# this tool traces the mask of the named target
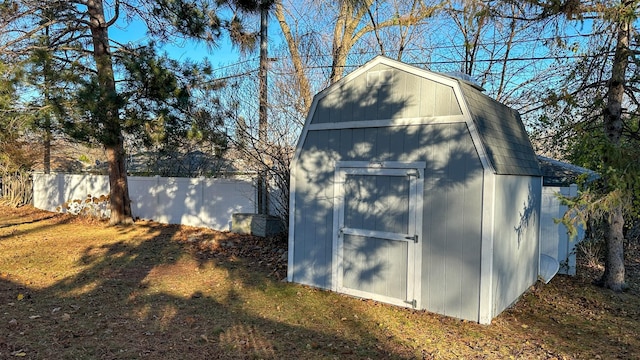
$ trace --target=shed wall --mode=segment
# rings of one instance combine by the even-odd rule
[[[482,167],[465,122],[443,124],[309,131],[305,139],[294,169],[295,187],[293,281],[325,288],[331,288],[331,276],[333,233],[333,185],[334,165],[336,161],[422,161],[426,162],[425,179],[422,250],[422,308],[443,314],[477,321],[478,307],[481,224]]]
[[[478,306],[480,286],[481,225],[482,219],[482,168],[470,136],[465,137],[440,148],[433,148],[433,152],[428,156],[439,164],[430,171],[425,172],[424,218],[423,222],[422,301],[423,308],[441,314],[474,321],[478,319]],[[451,128],[447,138],[453,135]]]
[[[538,249],[538,239],[540,216],[542,181],[540,177],[532,177],[508,175],[496,176],[493,258],[493,312],[494,316],[498,314],[512,304],[524,292],[537,281],[539,256]]]

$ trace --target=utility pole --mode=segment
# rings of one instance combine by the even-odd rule
[[[268,215],[267,167],[264,156],[267,140],[267,128],[268,124],[267,115],[267,65],[268,67],[267,34],[268,12],[266,5],[263,3],[260,10],[261,19],[260,34],[259,94],[259,116],[258,143],[260,154],[262,168],[258,172],[258,187],[257,191],[258,201],[258,213]]]
[[[44,106],[45,110],[44,117],[44,153],[43,166],[45,174],[50,174],[51,164],[51,149],[52,131],[50,101],[50,89],[51,83],[50,79],[51,73],[49,53],[44,56],[43,71],[44,95]],[[47,52],[51,50],[50,41],[50,26],[45,26],[45,44]]]

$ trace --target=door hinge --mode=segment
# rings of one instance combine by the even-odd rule
[[[412,240],[415,242],[413,243],[418,243],[418,235],[416,234],[412,236],[408,236],[404,238],[408,240]]]
[[[419,179],[420,177],[420,172],[416,169],[412,169],[408,171],[406,175],[410,177],[413,176],[414,176]]]
[[[406,301],[404,302],[412,306],[414,309],[417,308],[417,301],[418,300],[414,299],[410,301]]]

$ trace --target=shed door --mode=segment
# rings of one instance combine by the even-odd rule
[[[338,217],[334,223],[334,249],[336,270],[337,291],[399,305],[415,307],[419,307],[420,281],[420,238],[422,207],[423,170],[412,168],[390,168],[353,167],[338,169],[336,183],[338,198],[334,212]]]

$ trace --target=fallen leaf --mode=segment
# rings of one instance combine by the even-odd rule
[[[42,317],[39,315],[33,315],[28,318],[30,319],[36,319]]]
[[[17,300],[20,301],[24,299],[24,294],[20,293],[17,295]]]
[[[19,351],[15,351],[11,353],[12,356],[21,357],[25,357],[26,355],[26,353],[22,350],[17,350]]]
[[[63,321],[67,321],[70,320],[71,317],[68,313],[64,313],[61,317],[62,322]]]

